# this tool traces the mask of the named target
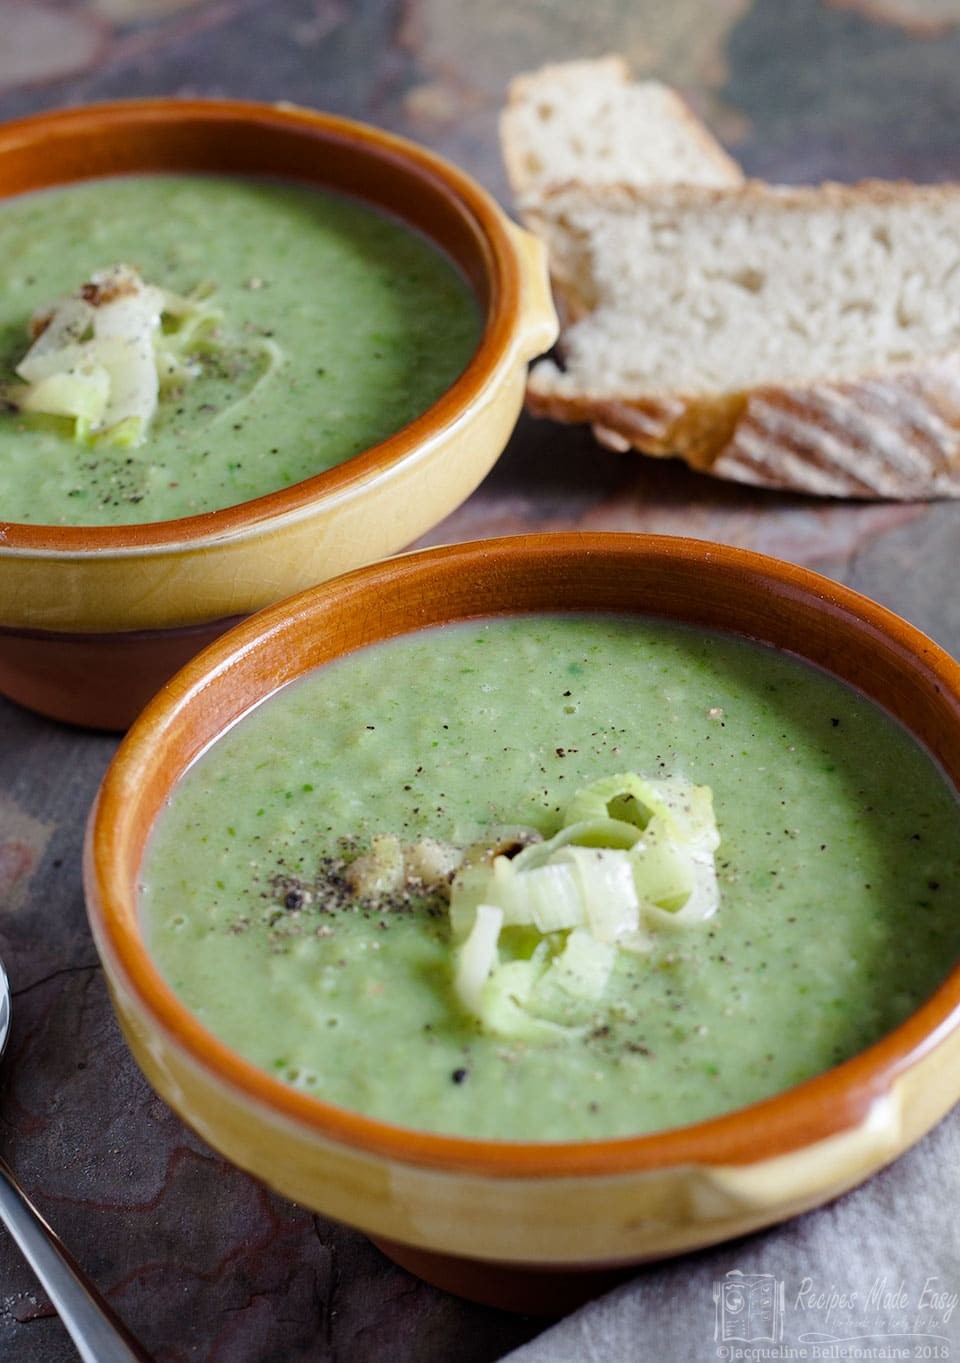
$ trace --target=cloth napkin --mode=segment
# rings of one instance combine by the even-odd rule
[[[756,1235],[640,1270],[634,1279],[571,1315],[506,1357],[510,1363],[704,1363],[708,1360],[831,1360],[919,1360],[960,1363],[960,1106],[921,1142],[862,1186],[825,1207]]]

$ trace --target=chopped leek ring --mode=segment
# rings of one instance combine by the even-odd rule
[[[678,911],[684,907],[694,889],[695,875],[689,848],[684,848],[676,839],[667,835],[656,836],[656,829],[651,829],[652,836],[635,845],[630,854],[634,883],[638,894],[646,907],[654,907],[670,912]]]
[[[694,847],[690,852],[689,866],[692,872],[692,886],[686,900],[678,907],[674,907],[666,900],[646,906],[644,911],[649,922],[662,926],[681,926],[704,921],[715,913],[719,903],[719,888],[712,848]]]
[[[134,268],[119,264],[95,273],[77,294],[56,301],[32,318],[33,343],[15,371],[26,387],[9,386],[5,396],[20,410],[73,419],[73,436],[79,443],[107,443],[129,448],[144,443],[162,389],[185,382],[201,372],[194,352],[213,343],[212,333],[220,314],[200,297],[184,298],[145,283]]]
[[[535,957],[527,960],[519,959],[506,962],[493,971],[483,989],[479,1017],[490,1031],[521,1041],[561,1040],[574,1030],[536,1014],[532,1007],[534,991],[545,975],[544,964]],[[547,975],[554,969],[551,965]]]
[[[612,944],[599,941],[588,931],[582,928],[576,928],[568,935],[563,949],[551,964],[548,974],[551,983],[556,983],[567,993],[574,997],[592,1000],[602,996],[613,968],[617,950]]]
[[[480,903],[477,907],[471,932],[458,954],[454,986],[461,1003],[470,1012],[479,1016],[482,1012],[482,990],[498,961],[497,944],[503,920],[502,910],[495,906]]]
[[[571,864],[575,869],[589,932],[597,942],[612,944],[624,933],[636,931],[639,925],[639,901],[629,854],[623,850],[570,846],[560,850],[556,855],[558,864]]]
[[[587,819],[606,817],[630,822],[643,832],[655,821],[675,830],[682,840],[706,843],[713,850],[720,844],[712,806],[712,794],[709,787],[693,785],[677,777],[649,779],[630,772],[594,782],[574,794],[563,815],[564,826]]]
[[[719,843],[710,790],[673,778],[655,781],[628,773],[597,781],[575,793],[564,813],[564,824],[552,839],[527,845],[516,856],[494,855],[467,856],[451,883],[450,917],[453,939],[463,943],[457,954],[455,989],[462,1006],[491,1030],[519,1038],[568,1035],[577,1030],[541,1016],[537,1010],[559,993],[573,1000],[588,1001],[601,997],[620,951],[643,955],[652,945],[648,928],[685,926],[709,918],[718,908],[719,892],[713,855]],[[501,962],[499,948],[503,928],[523,929],[542,938],[531,956]]]
[[[641,835],[638,829],[627,823],[606,817],[599,817],[565,824],[552,839],[532,844],[511,860],[517,870],[527,870],[550,862],[557,851],[568,845],[599,848],[630,848],[638,841]]]
[[[71,344],[79,342],[92,325],[95,309],[91,303],[79,294],[61,299],[50,309],[40,309],[31,320],[31,333],[35,338],[27,358],[36,359],[61,350]]]
[[[664,782],[655,783],[634,773],[627,773],[597,780],[576,792],[565,809],[563,819],[564,825],[589,820],[606,818],[631,824],[643,831],[654,814],[665,812],[666,806],[663,796]]]
[[[17,403],[21,409],[74,418],[92,425],[100,421],[106,408],[109,394],[110,380],[107,370],[99,365],[92,364],[86,370],[76,369],[50,373],[21,390]]]
[[[518,875],[508,861],[502,871],[510,871],[508,886],[511,921],[518,924],[530,923],[542,934],[575,927],[583,921],[583,903],[577,877],[570,867],[556,863],[540,866]]]
[[[97,446],[104,445],[113,445],[122,448],[134,448],[142,442],[143,423],[138,415],[129,415],[111,424],[104,429],[91,432],[89,428],[81,427],[82,437]]]

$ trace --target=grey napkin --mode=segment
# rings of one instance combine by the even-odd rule
[[[766,1360],[904,1360],[960,1363],[960,1107],[917,1146],[859,1188],[827,1206],[765,1232],[639,1271],[633,1280],[576,1312],[508,1356],[509,1363],[706,1363],[707,1359],[762,1363]]]

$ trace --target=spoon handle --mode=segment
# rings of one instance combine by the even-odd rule
[[[0,1156],[0,1217],[45,1289],[75,1345],[84,1363],[151,1363],[150,1358],[130,1333],[24,1193],[6,1162]]]

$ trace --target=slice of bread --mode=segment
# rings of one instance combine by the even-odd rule
[[[825,495],[911,499],[960,495],[960,187],[870,183],[781,190],[754,183],[731,189],[572,185],[546,192],[528,212],[530,224],[547,243],[555,288],[566,306],[568,324],[560,342],[563,367],[549,359],[533,367],[527,391],[530,410],[558,420],[593,423],[599,439],[617,448],[680,455],[696,468],[743,482]]]
[[[673,90],[655,81],[632,83],[626,63],[617,56],[549,65],[512,81],[500,123],[501,146],[508,177],[522,215],[528,202],[566,180],[590,184],[621,183],[643,185],[685,182],[719,186],[740,183],[743,173]]]

